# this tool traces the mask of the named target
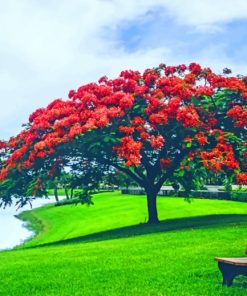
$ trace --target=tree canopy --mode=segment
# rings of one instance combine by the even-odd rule
[[[247,76],[230,76],[231,72],[228,68],[220,75],[213,73],[210,68],[203,68],[198,64],[193,63],[189,65],[167,66],[162,64],[155,68],[146,70],[142,73],[130,70],[122,71],[119,77],[111,80],[104,76],[96,83],[89,83],[69,92],[68,100],[56,99],[45,108],[40,108],[30,115],[29,121],[18,135],[0,143],[1,159],[0,184],[2,205],[12,202],[13,196],[24,203],[29,196],[44,192],[46,179],[53,177],[65,167],[78,172],[99,166],[102,172],[113,168],[126,174],[146,190],[147,196],[149,219],[150,224],[158,222],[156,203],[157,194],[164,182],[168,180],[181,185],[188,192],[202,182],[208,171],[218,172],[228,182],[236,182],[240,184],[247,184],[246,162],[247,150],[246,130],[247,120]]]

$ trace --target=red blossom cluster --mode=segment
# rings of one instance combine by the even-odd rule
[[[224,90],[232,90],[238,98],[237,104],[232,100],[225,104],[223,116],[228,116],[238,128],[245,128],[247,115],[246,103],[247,95],[247,84],[244,78],[215,74],[208,68],[203,68],[194,62],[188,65],[168,66],[161,64],[158,68],[145,70],[143,74],[137,71],[122,71],[119,77],[115,79],[109,79],[105,76],[99,79],[99,83],[89,83],[69,92],[69,100],[56,99],[45,108],[38,109],[30,115],[27,127],[15,137],[11,138],[7,143],[0,141],[0,150],[7,147],[9,153],[0,172],[0,180],[4,179],[13,168],[23,169],[32,167],[38,159],[43,159],[54,153],[58,145],[68,142],[93,129],[102,129],[109,126],[115,126],[116,135],[118,142],[113,148],[113,152],[121,159],[125,161],[126,166],[140,165],[142,161],[142,151],[147,148],[156,153],[169,142],[165,133],[173,127],[175,133],[184,128],[184,138],[179,141],[190,143],[195,140],[200,148],[200,154],[203,164],[206,168],[218,171],[225,167],[229,169],[239,169],[239,164],[235,156],[231,144],[216,138],[215,149],[207,150],[210,143],[207,136],[209,131],[215,129],[219,121],[217,115],[215,94]],[[159,160],[162,167],[170,167],[173,158],[164,158],[162,154]],[[203,100],[206,96],[208,100]]]
[[[223,141],[221,141],[211,150],[213,151],[208,152],[204,151],[200,153],[200,156],[202,160],[203,164],[206,168],[211,170],[215,172],[222,170],[223,166],[230,170],[239,169],[241,169],[240,168],[239,164],[234,155],[234,153],[233,149],[231,145]]]
[[[238,173],[237,175],[236,173],[237,183],[240,184],[247,185],[247,173]]]
[[[183,127],[199,127],[201,123],[200,122],[200,118],[194,106],[195,105],[187,105],[189,106],[185,106],[179,109],[177,113],[177,120],[182,122],[183,123]]]
[[[125,161],[126,166],[136,165],[138,166],[141,162],[141,160],[140,151],[142,147],[142,143],[138,141],[132,140],[134,139],[128,136],[127,137],[123,137],[121,140],[121,145],[117,147],[114,148],[114,149],[118,154],[121,158],[123,158],[126,162]]]
[[[125,134],[132,134],[135,130],[136,129],[132,126],[128,127],[129,126],[121,126],[123,125],[119,126],[119,131]]]
[[[164,143],[164,139],[163,136],[160,135],[155,137],[153,134],[150,139],[150,144],[152,148],[156,150],[162,147],[163,147]]]
[[[172,162],[170,158],[166,158],[165,160],[165,158],[161,158],[160,160],[160,164],[162,168],[166,168],[170,166]]]
[[[0,151],[4,150],[5,148],[6,150],[6,142],[5,141],[1,141],[0,139]]]
[[[232,120],[234,120],[236,128],[237,127],[246,127],[247,125],[247,107],[245,106],[236,105],[228,111],[227,114]]]
[[[203,146],[204,145],[206,144],[208,140],[204,133],[202,132],[200,132],[196,134],[195,137],[195,138],[199,144]]]

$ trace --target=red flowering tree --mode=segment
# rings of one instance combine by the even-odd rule
[[[222,75],[215,74],[208,68],[203,68],[194,62],[188,66],[182,65],[172,67],[163,65],[153,69],[146,69],[143,74],[136,71],[123,71],[117,79],[101,78],[98,83],[92,83],[82,86],[76,91],[70,91],[68,100],[64,101],[60,99],[55,100],[45,108],[38,109],[30,116],[29,121],[24,130],[1,146],[4,156],[2,160],[0,176],[2,184],[21,175],[27,176],[33,185],[33,194],[42,189],[42,176],[51,176],[55,174],[58,166],[72,166],[86,160],[93,165],[97,164],[116,169],[125,173],[146,190],[149,223],[157,223],[158,219],[156,203],[157,195],[164,182],[168,180],[182,185],[188,193],[193,187],[196,181],[208,171],[218,172],[230,182],[235,181],[242,184],[247,184],[246,162],[247,150],[246,134],[247,114],[246,102],[247,98],[247,77],[229,77],[230,72],[227,68]],[[16,190],[14,186],[12,193]]]

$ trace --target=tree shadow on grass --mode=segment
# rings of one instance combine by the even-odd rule
[[[158,224],[154,225],[145,223],[109,230],[77,237],[58,241],[42,244],[36,246],[28,247],[26,248],[31,248],[51,246],[70,244],[72,243],[101,241],[115,239],[147,234],[165,232],[182,230],[187,229],[197,229],[207,227],[218,227],[234,225],[238,225],[241,223],[247,223],[247,214],[226,214],[224,215],[212,215],[172,219],[162,221]]]

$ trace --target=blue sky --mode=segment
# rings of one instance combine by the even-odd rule
[[[193,26],[179,23],[163,9],[158,9],[148,11],[146,15],[141,18],[128,23],[118,28],[116,35],[118,35],[119,41],[127,52],[134,52],[141,49],[147,49],[157,45],[167,47],[172,50],[173,54],[180,59],[191,57],[192,60],[200,59],[208,49],[217,48],[221,48],[223,52],[228,58],[234,62],[238,63],[247,59],[247,19],[234,20],[221,24],[217,30],[207,30],[203,32],[197,30]]]
[[[0,95],[1,101],[0,116],[1,120],[0,139],[14,135],[21,129],[21,124],[26,122],[29,114],[37,108],[46,105],[52,100],[59,97],[66,99],[69,90],[91,81],[97,81],[99,77],[105,75],[112,77],[118,75],[122,69],[130,69],[143,70],[157,65],[162,62],[172,66],[181,63],[199,62],[204,66],[211,66],[217,73],[226,67],[232,68],[235,73],[247,74],[247,0],[206,0],[202,1],[194,0],[138,0],[134,1],[126,0],[56,0],[50,1],[16,0],[0,1],[1,6],[0,17]]]

